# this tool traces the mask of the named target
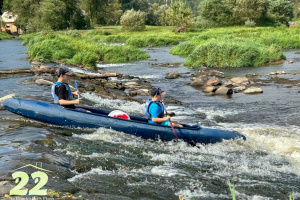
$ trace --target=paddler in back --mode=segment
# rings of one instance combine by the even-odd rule
[[[72,95],[77,95],[79,94],[79,90],[72,92],[70,87],[68,84],[69,79],[72,74],[72,72],[66,68],[58,68],[56,72],[58,76],[58,81],[53,84],[52,87],[51,91],[54,101],[54,103],[60,104],[62,106],[69,108],[75,109],[75,104],[80,104],[81,102],[81,98],[76,99],[74,100],[72,99]]]

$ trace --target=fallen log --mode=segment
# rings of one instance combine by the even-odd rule
[[[116,73],[112,73],[96,74],[87,74],[77,73],[72,75],[82,79],[91,79],[104,78],[115,77],[119,77],[123,75]]]
[[[35,73],[33,71],[29,70],[24,70],[26,69],[22,70],[23,69],[19,70],[10,70],[0,71],[0,74],[10,74],[25,73]]]

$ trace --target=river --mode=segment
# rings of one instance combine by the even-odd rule
[[[243,93],[235,93],[231,97],[217,96],[207,96],[201,91],[189,86],[190,75],[198,72],[182,66],[185,58],[168,54],[170,47],[157,47],[145,49],[152,57],[147,60],[124,64],[101,64],[97,66],[103,70],[146,78],[152,85],[159,86],[170,96],[182,102],[182,105],[170,104],[167,109],[176,113],[175,120],[185,123],[198,123],[203,126],[236,131],[244,134],[248,139],[244,142],[239,140],[207,145],[198,144],[195,148],[183,142],[166,142],[146,140],[108,129],[87,130],[58,127],[38,122],[14,115],[6,111],[0,111],[0,176],[10,176],[14,169],[26,164],[42,162],[44,168],[57,172],[63,171],[65,175],[59,175],[54,184],[46,185],[45,188],[60,191],[70,191],[76,196],[80,195],[84,198],[97,199],[178,199],[179,195],[191,199],[232,199],[228,186],[228,182],[235,184],[237,199],[288,199],[289,193],[296,199],[300,199],[300,119],[299,114],[300,96],[300,86],[267,81],[260,86],[264,92],[256,95],[247,95]],[[290,74],[300,72],[300,54],[295,54],[296,50],[284,51],[287,58],[286,62],[282,64],[252,68],[220,69],[227,78],[254,73],[262,80],[269,80],[269,72],[284,71],[289,73],[278,77],[299,80],[299,75]],[[19,77],[0,77],[0,96],[14,93],[22,97],[51,98],[50,87],[25,82],[33,76],[23,76]],[[26,60],[26,47],[21,45],[22,41],[14,40],[0,41],[0,70],[29,68],[30,64]],[[109,107],[113,109],[121,109],[129,113],[143,115],[143,105],[136,102],[103,99],[87,92],[83,97],[94,102],[95,107]],[[177,79],[164,79],[166,72],[179,72],[182,76]],[[165,67],[162,63],[176,64],[174,67]],[[288,60],[295,60],[292,65]]]

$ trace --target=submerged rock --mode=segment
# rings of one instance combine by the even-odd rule
[[[47,80],[41,79],[37,79],[35,82],[36,84],[41,85],[51,85],[54,83],[52,82]]]
[[[165,78],[168,79],[175,79],[179,77],[180,76],[179,73],[175,72],[169,72],[171,73],[167,73]]]
[[[247,89],[243,92],[246,94],[252,94],[263,93],[263,90],[261,88],[255,87],[251,87]]]

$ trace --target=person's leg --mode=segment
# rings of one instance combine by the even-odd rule
[[[174,127],[184,127],[182,125],[175,121],[173,121],[171,122]]]

